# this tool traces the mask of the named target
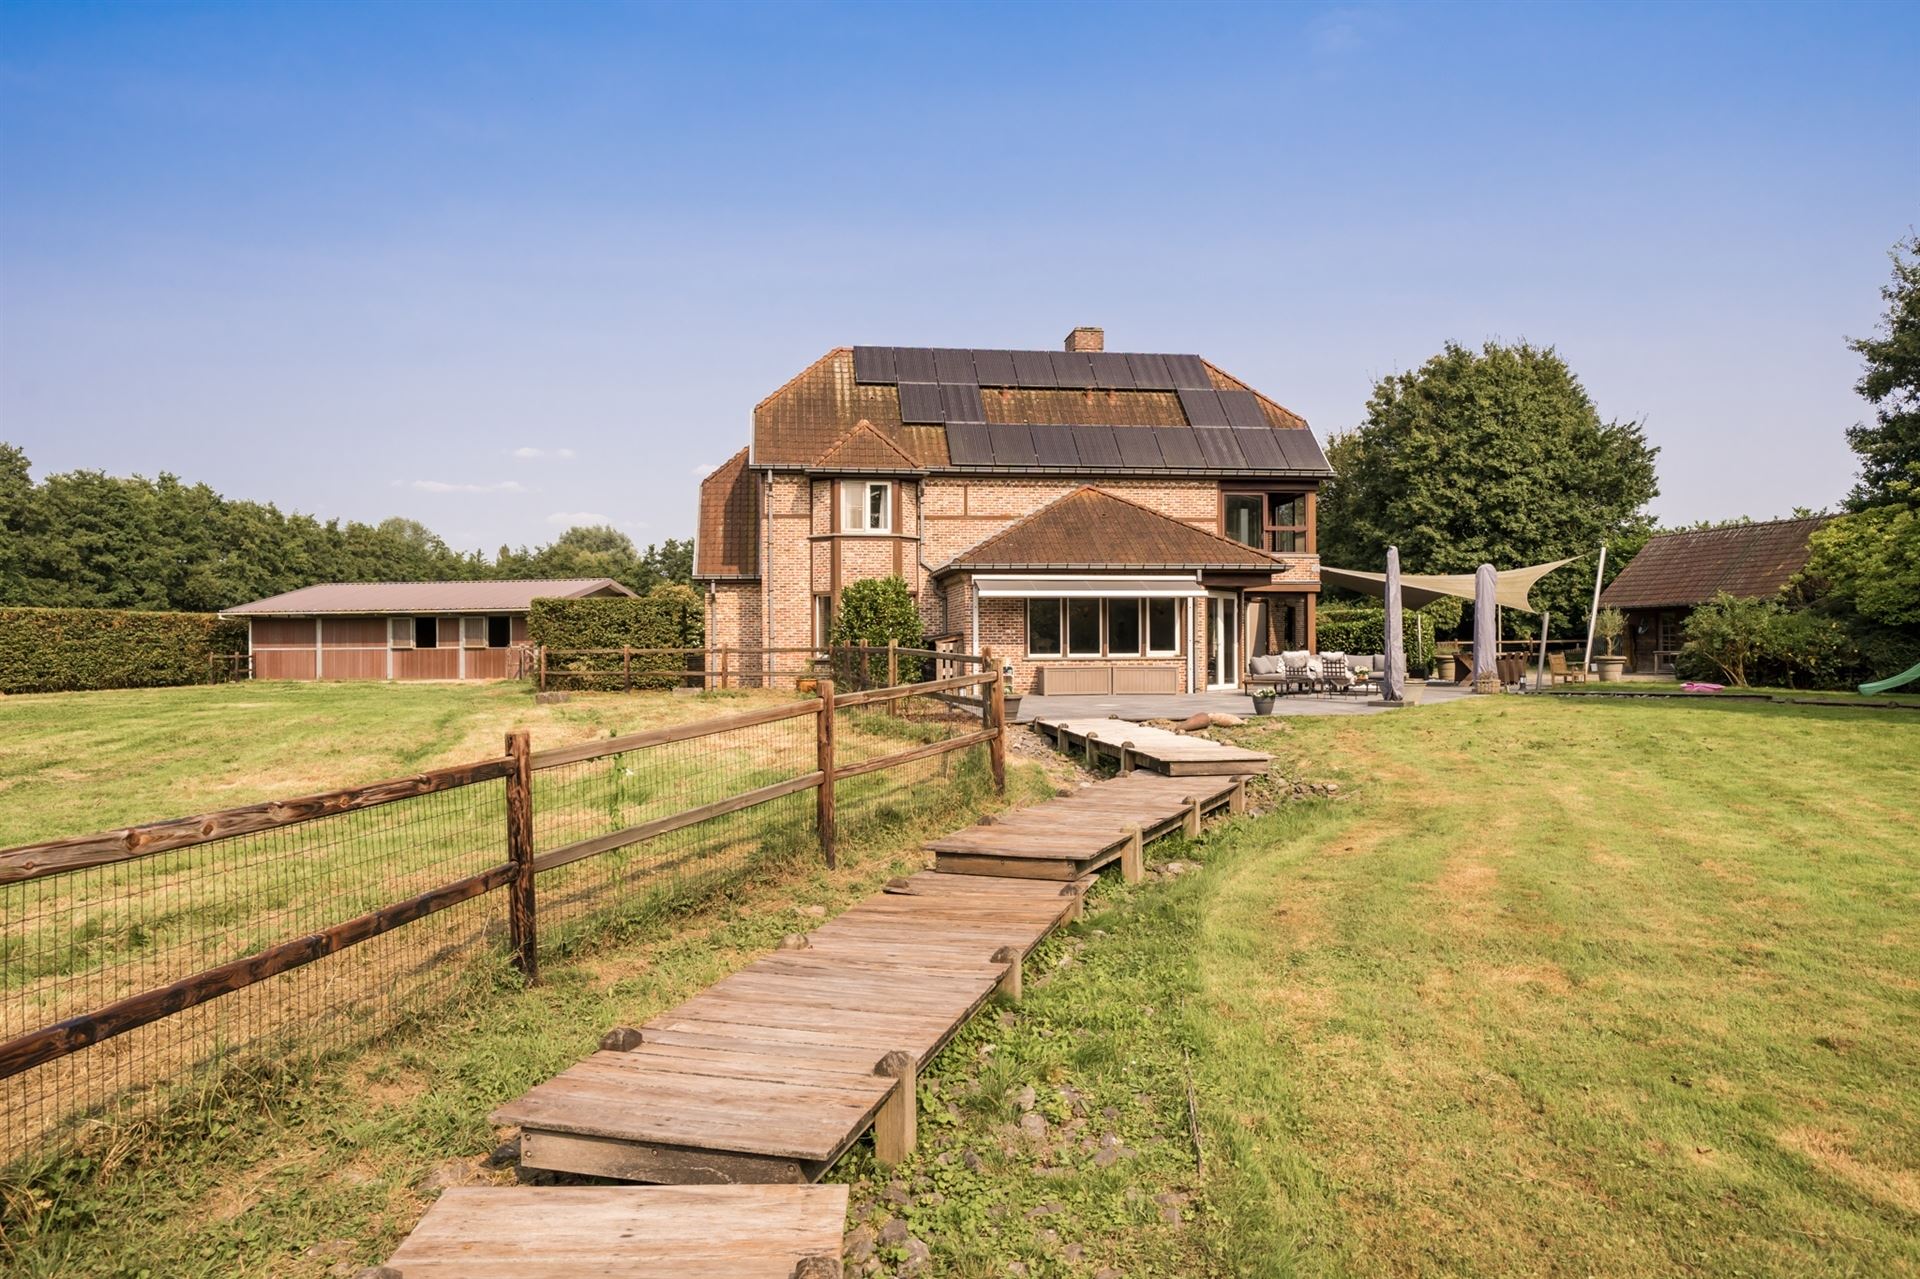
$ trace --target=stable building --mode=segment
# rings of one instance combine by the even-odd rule
[[[1689,612],[1723,592],[1740,599],[1766,599],[1778,596],[1805,565],[1811,553],[1810,537],[1832,517],[1817,516],[1723,526],[1655,535],[1602,592],[1600,605],[1619,609],[1626,617],[1625,643],[1628,672],[1644,674],[1672,674],[1673,661],[1684,642],[1684,625]]]
[[[632,596],[634,592],[611,578],[440,582],[330,583],[306,587],[222,611],[221,616],[248,622],[252,678],[282,680],[444,680],[520,678],[532,659],[526,623],[534,599]]]

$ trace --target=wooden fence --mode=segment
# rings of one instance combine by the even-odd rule
[[[841,694],[827,678],[804,700],[535,753],[526,731],[510,733],[501,755],[396,780],[0,851],[0,995],[8,1006],[0,1038],[0,1131],[15,1154],[78,1112],[104,1109],[114,1094],[179,1078],[205,1046],[170,1042],[105,1060],[106,1084],[89,1072],[90,1087],[68,1088],[54,1076],[22,1082],[76,1054],[108,1051],[113,1041],[497,891],[506,894],[507,948],[526,980],[537,979],[542,913],[541,876],[812,790],[812,835],[827,867],[837,864],[836,796],[842,782],[985,745],[993,787],[1005,790],[1003,695],[995,672],[987,671]],[[414,847],[438,848],[463,858],[467,873],[427,882],[401,897],[159,983],[103,1000],[153,970],[153,954],[94,959],[76,938],[157,934],[212,884],[278,857],[310,875],[328,859],[380,867]],[[932,709],[906,726],[934,737],[895,751],[887,735],[861,739],[867,752],[841,756],[835,714],[878,708],[898,713],[918,704]],[[563,837],[632,807],[687,797],[713,776],[722,738],[752,757],[738,778],[722,777],[726,792],[607,831]],[[200,956],[245,935],[228,922],[162,954]],[[379,829],[338,824],[397,811],[437,796],[453,818],[420,809]],[[282,879],[264,918],[275,921],[303,899],[301,881]],[[245,842],[325,826],[297,847],[262,848]],[[752,743],[753,731],[808,723],[813,731]],[[85,1007],[34,1026],[34,1005]],[[651,766],[650,782],[640,800],[616,792]],[[230,855],[163,865],[216,845]],[[954,697],[978,707],[977,716],[952,714]],[[261,1024],[284,1031],[301,1018],[268,1018]],[[615,765],[586,778],[580,767],[609,760]],[[220,894],[228,916],[243,892]],[[415,870],[428,874],[452,861],[428,860]],[[744,786],[772,768],[788,775]],[[369,883],[388,884],[392,871],[375,870]],[[629,877],[615,881],[618,891],[636,891]]]
[[[785,682],[831,678],[841,687],[861,690],[902,685],[902,671],[935,679],[993,667],[989,656],[892,644],[882,645],[837,645],[824,648],[743,646],[689,647],[630,647],[582,649],[538,649],[533,672],[541,692],[560,686],[623,691],[677,687],[707,690],[773,686]]]

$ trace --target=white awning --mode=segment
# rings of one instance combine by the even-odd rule
[[[1195,576],[1082,575],[1016,576],[979,575],[973,579],[979,598],[1127,597],[1166,598],[1205,597],[1206,591]]]

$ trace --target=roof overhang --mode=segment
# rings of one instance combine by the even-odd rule
[[[1207,593],[1196,576],[1141,575],[1136,573],[1102,575],[1053,573],[1020,576],[976,575],[972,580],[980,598],[1140,597],[1147,598],[1185,598],[1204,597]]]

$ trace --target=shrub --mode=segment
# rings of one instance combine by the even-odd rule
[[[1789,610],[1776,600],[1742,600],[1723,592],[1690,613],[1685,629],[1686,641],[1675,663],[1676,674],[1683,678],[1723,678],[1736,685],[1842,687],[1855,681],[1862,664],[1861,651],[1840,621],[1814,610]]]
[[[1385,608],[1379,606],[1336,604],[1320,608],[1315,619],[1319,650],[1369,654],[1384,652]],[[1424,610],[1403,610],[1404,645],[1410,674],[1422,676],[1431,671],[1437,630],[1436,619]],[[1427,618],[1423,629],[1415,620],[1423,615]]]
[[[1626,628],[1626,619],[1624,613],[1617,608],[1607,606],[1594,615],[1594,632],[1605,644],[1604,654],[1608,656],[1618,656],[1618,642]]]
[[[918,608],[904,579],[898,576],[857,580],[843,588],[831,630],[831,644],[886,646],[891,640],[902,647],[924,648],[922,622]],[[901,682],[914,682],[920,678],[921,660],[910,656],[899,659]]]
[[[208,682],[212,674],[211,655],[246,651],[246,624],[211,614],[129,610],[0,608],[0,694],[173,686]]]
[[[623,669],[621,653],[568,653],[572,650],[638,648],[696,649],[703,647],[704,621],[699,593],[683,584],[663,584],[638,597],[546,598],[533,600],[529,616],[529,639],[550,651],[549,675],[575,675],[582,682],[606,684]],[[671,653],[635,654],[630,661],[637,687],[664,689],[678,682],[689,665],[685,656]]]

